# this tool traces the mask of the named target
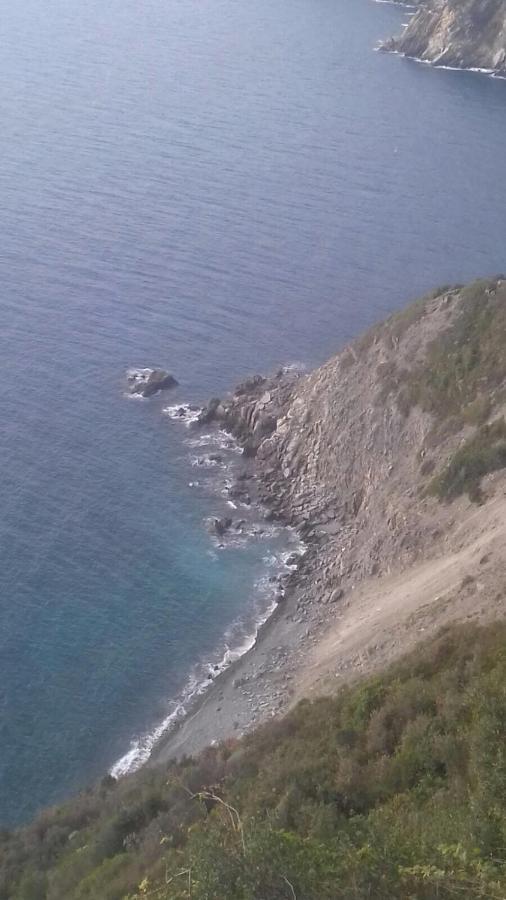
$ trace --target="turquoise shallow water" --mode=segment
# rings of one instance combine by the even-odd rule
[[[163,364],[182,382],[171,401],[201,401],[226,389],[247,373],[293,362],[318,363],[365,326],[432,285],[504,270],[506,84],[482,76],[436,71],[371,51],[378,38],[396,29],[406,13],[390,6],[340,0],[242,3],[231,0],[114,0],[109,1],[30,0],[5,8],[2,19],[0,174],[1,269],[0,320],[0,444],[2,513],[0,519],[0,820],[13,823],[102,773],[129,750],[130,742],[164,720],[197,661],[218,658],[231,623],[246,622],[227,637],[239,644],[258,611],[259,582],[275,544],[266,539],[217,553],[201,524],[219,503],[210,489],[190,490],[189,435],[161,413],[166,401],[134,402],[123,398],[122,372],[130,365]]]

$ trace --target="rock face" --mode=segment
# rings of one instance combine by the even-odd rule
[[[254,379],[226,399],[214,401],[204,414],[204,422],[213,421],[237,435],[246,454],[252,454],[258,497],[268,508],[267,518],[294,526],[308,547],[286,585],[288,591],[295,583],[302,610],[316,602],[339,606],[361,580],[406,568],[436,548],[452,516],[451,507],[442,507],[425,494],[431,459],[439,463],[453,454],[463,437],[459,430],[435,431],[435,418],[416,401],[406,401],[406,386],[417,383],[418,372],[426,372],[435,342],[444,340],[455,322],[460,322],[474,289],[483,300],[506,295],[506,282],[499,280],[481,287],[442,289],[372,330],[308,376],[280,373],[269,379]]]
[[[129,392],[134,395],[139,395],[146,398],[152,396],[160,391],[176,387],[178,384],[177,380],[169,373],[161,369],[156,369],[145,368],[141,369],[130,369],[127,373],[127,383]]]
[[[218,423],[243,443],[243,455],[253,457],[264,440],[275,431],[280,416],[286,405],[299,378],[297,374],[287,374],[281,370],[274,377],[269,379],[257,375],[237,387],[232,397],[224,400],[214,398],[199,416],[198,424]]]
[[[429,62],[435,65],[469,69],[483,69],[499,75],[506,75],[506,0],[433,0],[426,5],[421,6],[402,35],[385,42],[380,49],[398,52],[410,57]]]

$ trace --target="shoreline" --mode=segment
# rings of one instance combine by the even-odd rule
[[[373,51],[397,56],[409,60],[418,64],[427,66],[433,69],[482,75],[498,80],[506,80],[506,75],[502,71],[488,68],[456,66],[451,66],[437,63],[437,62],[408,54],[403,51],[388,47],[384,41],[375,47]],[[390,2],[390,0],[375,0],[375,2]]]
[[[279,512],[264,491],[265,473],[262,461],[249,460],[256,433],[259,444],[264,441],[266,416],[257,418],[257,407],[267,396],[266,405],[270,403],[271,391],[281,394],[281,409],[276,411],[276,423],[300,377],[298,373],[281,370],[272,379],[257,377],[239,386],[228,401],[212,401],[202,415],[202,424],[218,424],[242,446],[245,467],[253,465],[253,473],[257,486],[256,502],[264,514],[264,519],[278,521],[281,527],[293,529],[298,538],[297,561],[276,579],[278,593],[270,613],[260,624],[251,646],[214,678],[209,686],[191,700],[184,714],[155,744],[147,764],[155,765],[176,757],[198,753],[206,747],[230,738],[238,738],[268,719],[289,709],[295,695],[294,678],[311,645],[316,641],[314,629],[308,627],[307,611],[301,608],[300,599],[303,588],[304,574],[312,570],[322,536],[296,522],[286,510]]]
[[[204,410],[184,403],[162,410],[172,419],[187,427],[192,440],[188,439],[190,464],[207,474],[207,486],[221,506],[232,506],[231,514],[246,516],[246,521],[238,534],[231,528],[221,537],[214,537],[219,549],[256,538],[264,522],[266,543],[281,538],[284,548],[273,548],[271,565],[265,561],[263,574],[251,592],[259,596],[257,613],[251,616],[251,627],[237,619],[231,623],[215,653],[193,665],[180,691],[169,702],[175,708],[149,731],[132,738],[129,749],[108,769],[114,778],[121,778],[170,755],[170,747],[181,744],[181,735],[203,707],[214,706],[220,724],[216,730],[207,729],[205,739],[185,741],[182,753],[192,753],[233,733],[239,735],[260,720],[255,714],[251,719],[250,703],[232,686],[235,678],[249,679],[267,637],[276,627],[289,605],[297,567],[295,562],[287,563],[290,557],[304,558],[309,546],[288,522],[273,522],[269,509],[258,496],[256,466],[244,451],[243,443],[231,428],[220,428],[216,422],[210,423],[211,431],[204,430],[205,422],[197,422]],[[235,691],[234,699],[242,698],[242,703],[230,702],[231,716],[220,716],[223,691]],[[245,505],[240,499],[230,500],[239,485],[253,497]],[[246,628],[236,644],[227,642],[227,633],[242,626]],[[268,711],[278,712],[281,704],[277,694]],[[221,455],[218,469],[214,464],[217,449]],[[290,383],[294,376],[287,371],[284,376]],[[272,535],[266,530],[275,527]],[[242,454],[236,463],[238,451]],[[284,638],[280,630],[279,641]],[[261,593],[261,581],[265,587]]]
[[[287,632],[283,625],[284,605],[278,603],[270,615],[259,627],[253,645],[214,679],[207,689],[193,699],[181,719],[157,741],[146,765],[155,765],[183,756],[196,754],[207,747],[232,737],[238,738],[264,721],[288,708],[290,698],[271,697],[271,703],[265,696],[267,685],[274,686],[274,680],[263,678],[267,673],[261,671],[263,658],[267,652],[282,645],[287,637]],[[261,676],[264,683],[260,691],[258,681]],[[240,690],[246,684],[255,690]],[[290,644],[297,643],[291,634]],[[288,674],[283,665],[283,675]],[[256,693],[256,703],[252,696]]]
[[[419,315],[412,322],[400,313],[368,331],[323,365],[304,375],[281,370],[273,377],[253,376],[223,399],[214,398],[195,418],[194,427],[209,426],[230,436],[242,450],[246,482],[266,521],[293,528],[305,547],[290,570],[278,582],[278,605],[258,629],[252,647],[214,678],[208,688],[192,700],[178,722],[157,741],[146,764],[153,765],[196,754],[213,744],[237,739],[273,717],[285,714],[301,699],[319,696],[393,661],[418,639],[421,631],[427,637],[449,621],[496,616],[499,601],[476,607],[476,592],[497,577],[498,547],[503,534],[504,498],[480,508],[481,525],[473,501],[464,495],[450,507],[423,493],[427,478],[419,461],[433,455],[431,414],[413,406],[407,417],[397,397],[398,385],[390,382],[392,367],[420,365],[436,335],[445,333],[458,316],[466,289],[449,287],[433,293],[411,309]],[[454,451],[458,437],[451,435],[438,448],[443,458]],[[498,278],[485,289],[493,297],[503,284]],[[240,473],[235,484],[245,491]]]
[[[233,395],[210,403],[202,418],[228,430],[242,445],[244,454],[253,458],[259,500],[269,511],[269,517],[296,529],[307,549],[283,584],[284,593],[275,610],[259,630],[253,647],[216,678],[208,691],[193,704],[176,729],[164,736],[153,750],[150,765],[194,754],[210,745],[241,736],[271,718],[283,714],[303,698],[310,699],[390,663],[420,639],[434,633],[449,622],[464,620],[488,621],[501,612],[503,600],[491,587],[501,579],[506,499],[499,472],[487,482],[488,503],[477,507],[466,493],[447,506],[425,493],[427,475],[420,461],[433,457],[433,417],[416,406],[404,414],[395,383],[384,401],[385,380],[394,362],[401,372],[422,364],[437,335],[447,334],[466,301],[465,289],[445,287],[411,308],[419,317],[393,316],[341,350],[334,358],[305,376],[291,378],[281,371],[271,379],[256,377],[239,386]],[[449,456],[462,439],[452,434],[437,445],[440,459]],[[484,289],[484,296],[494,296],[504,283],[499,279]]]

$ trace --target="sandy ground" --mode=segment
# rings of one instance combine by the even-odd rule
[[[504,616],[506,595],[506,477],[497,475],[488,487],[490,498],[482,507],[463,499],[452,507],[457,524],[441,540],[434,556],[398,572],[366,579],[345,595],[340,603],[328,607],[317,604],[300,614],[299,594],[295,589],[261,630],[255,647],[218,678],[177,729],[160,742],[151,757],[154,763],[197,752],[211,743],[241,734],[273,716],[287,710],[300,699],[335,691],[336,686],[381,668],[411,648],[415,643],[453,621],[488,621]]]
[[[452,537],[452,548],[439,557],[427,560],[399,574],[365,581],[354,593],[346,608],[308,657],[297,685],[295,699],[335,690],[336,679],[348,679],[381,668],[423,639],[450,622],[487,620],[504,616],[506,597],[506,497],[500,496],[481,507],[470,508]]]

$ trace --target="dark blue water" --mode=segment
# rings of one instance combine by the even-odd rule
[[[194,663],[219,649],[229,623],[252,616],[266,543],[217,553],[200,524],[216,503],[210,493],[190,491],[187,434],[161,413],[165,401],[135,402],[123,398],[122,372],[130,365],[162,364],[182,382],[175,399],[203,400],[229,387],[246,373],[296,361],[316,364],[369,323],[435,284],[504,270],[506,83],[479,76],[436,71],[371,51],[377,40],[396,29],[405,14],[392,7],[344,0],[108,0],[27,0],[3,8],[0,69],[0,223],[1,227],[0,360],[1,555],[0,820],[14,823],[100,774],[128,750],[131,740],[167,716]]]

